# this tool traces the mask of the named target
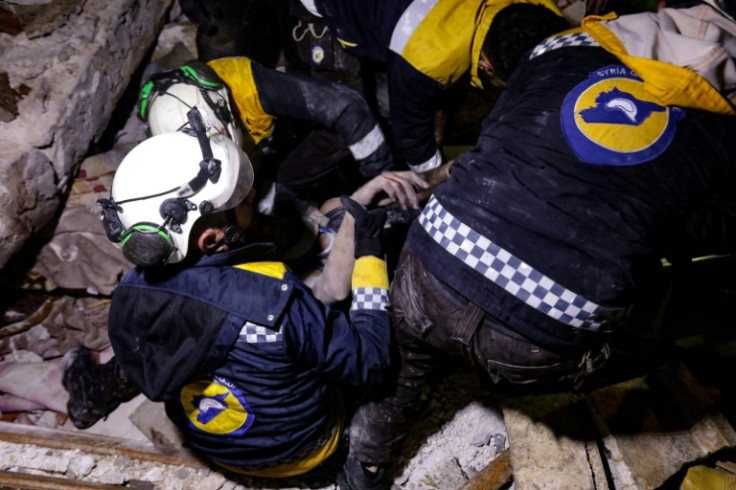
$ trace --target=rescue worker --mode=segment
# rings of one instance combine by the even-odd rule
[[[611,352],[609,341],[626,323],[634,307],[651,296],[663,279],[662,258],[736,252],[734,190],[736,186],[736,48],[736,22],[708,4],[685,9],[664,8],[655,13],[585,18],[582,27],[547,38],[524,55],[484,124],[476,149],[456,158],[447,181],[437,188],[410,230],[391,285],[392,323],[401,353],[397,379],[389,379],[372,400],[358,408],[351,425],[350,454],[338,481],[342,490],[387,487],[383,476],[404,438],[422,389],[454,359],[465,359],[500,386],[543,386],[558,390],[581,388],[592,372],[604,365]],[[536,22],[529,5],[515,5],[500,12],[491,29],[526,25]]]
[[[124,158],[114,177],[110,199],[102,200],[104,222],[109,239],[121,243],[124,255],[138,266],[123,278],[113,294],[109,320],[110,339],[121,374],[152,400],[165,402],[167,414],[183,433],[189,446],[224,468],[255,476],[282,477],[304,473],[319,465],[335,451],[344,425],[344,409],[339,390],[340,384],[358,386],[379,382],[388,363],[389,322],[386,308],[388,281],[380,236],[385,216],[384,209],[367,209],[355,199],[343,197],[347,212],[342,227],[355,227],[352,276],[353,297],[349,315],[319,303],[306,285],[279,260],[279,248],[261,232],[253,202],[253,171],[246,155],[230,140],[221,135],[206,136],[203,124],[194,137],[180,132],[157,135],[142,142]],[[360,197],[368,205],[374,196]]]
[[[249,201],[256,211],[254,223],[250,231],[250,239],[262,242],[272,243],[280,260],[285,261],[290,269],[310,288],[315,298],[325,305],[345,309],[348,305],[342,305],[351,293],[351,277],[355,262],[353,250],[354,235],[352,226],[339,226],[328,245],[296,257],[294,251],[302,249],[298,244],[294,245],[293,234],[282,229],[298,229],[300,225],[292,220],[262,214],[258,209],[259,198],[255,196]],[[141,392],[139,388],[128,380],[115,357],[102,364],[98,363],[92,351],[83,347],[78,347],[65,354],[63,372],[63,385],[69,393],[67,412],[70,419],[77,428],[84,429],[90,427],[117,408],[120,403],[131,399]],[[418,209],[419,204],[415,189],[426,187],[426,183],[411,172],[385,172],[362,186],[351,195],[352,199],[360,204],[383,207],[395,206],[399,209]],[[147,151],[136,160],[164,158],[169,154],[174,155],[178,152],[177,145],[183,140],[169,138],[146,144]],[[133,264],[141,265],[140,257],[126,255],[133,249],[130,245],[123,248],[123,252]],[[101,203],[106,213],[118,209],[111,203],[103,199]],[[123,225],[119,225],[107,234],[115,238]],[[334,203],[326,202],[325,206],[342,205],[337,197]],[[216,133],[211,137],[219,140],[226,140],[221,134]],[[234,142],[228,140],[226,147],[237,147]],[[208,131],[202,122],[201,133],[206,135]],[[117,222],[113,219],[106,221],[108,227]]]
[[[333,34],[347,51],[361,58],[367,58],[386,63],[390,121],[395,143],[412,170],[416,172],[425,172],[433,170],[445,162],[436,141],[434,115],[441,97],[452,87],[470,82],[474,87],[483,87],[482,72],[492,70],[484,53],[484,40],[494,17],[499,11],[518,0],[433,0],[429,1],[409,0],[383,0],[368,2],[357,0],[300,0],[311,13],[323,17]],[[529,0],[529,3],[543,5],[557,15],[559,22],[550,34],[570,27],[553,0]],[[530,46],[518,46],[522,51]]]
[[[153,74],[141,89],[139,97],[139,116],[148,123],[152,135],[180,130],[188,126],[186,114],[191,107],[198,107],[209,130],[226,135],[238,143],[252,159],[259,180],[280,182],[304,198],[309,196],[299,190],[318,187],[328,173],[340,171],[345,177],[341,187],[332,187],[327,197],[352,192],[364,182],[393,167],[393,158],[382,131],[365,100],[356,92],[340,84],[285,73],[264,67],[246,57],[228,57],[206,62],[190,61],[178,69]],[[326,143],[327,151],[307,151],[295,142],[279,137],[279,126],[288,125],[289,120],[307,121]],[[288,146],[293,156],[285,155],[284,146]],[[341,168],[351,164],[354,168]]]

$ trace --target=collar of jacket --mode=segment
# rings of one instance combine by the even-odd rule
[[[636,14],[628,16],[618,17],[614,12],[605,16],[589,16],[583,19],[582,28],[604,48],[637,74],[644,81],[644,89],[652,95],[654,101],[663,106],[674,106],[699,109],[722,114],[736,114],[733,103],[725,97],[699,73],[690,69],[658,60],[660,54],[656,49],[660,44],[653,45],[650,51],[641,45],[641,38],[632,34],[640,32],[659,32],[662,28],[661,22],[657,22],[656,16],[652,14]],[[686,50],[689,41],[702,45],[706,41],[680,33],[677,37],[677,51]],[[620,38],[610,29],[610,23],[633,24],[628,27],[633,36]],[[687,33],[712,33],[712,29],[690,29]],[[709,24],[709,20],[693,15],[693,22]],[[631,51],[644,54],[649,51],[646,56],[632,56]],[[733,69],[733,59],[724,59],[725,64],[730,62]],[[690,64],[703,67],[704,61]],[[729,83],[736,83],[736,80],[728,80]],[[710,9],[705,4],[702,9]],[[627,32],[623,28],[617,32]]]
[[[478,74],[478,65],[482,46],[494,18],[502,9],[513,4],[520,3],[526,3],[543,6],[551,10],[561,17],[563,14],[555,2],[551,0],[487,0],[483,6],[475,32],[472,43],[471,56],[471,84],[477,88],[483,88],[482,82]]]

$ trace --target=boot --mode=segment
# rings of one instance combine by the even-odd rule
[[[62,383],[69,395],[69,399],[67,403],[67,414],[74,426],[80,429],[89,428],[99,420],[110,414],[121,402],[131,399],[140,392],[127,381],[114,358],[104,365],[99,365],[91,350],[83,346],[79,346],[69,351],[64,357],[62,368],[63,372]]]
[[[356,459],[353,455],[348,455],[347,459],[342,469],[337,476],[337,483],[340,490],[388,490],[390,486],[388,481],[385,478],[385,468],[380,468],[375,473],[367,470],[361,462]]]

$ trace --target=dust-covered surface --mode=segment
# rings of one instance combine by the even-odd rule
[[[492,406],[486,389],[481,386],[474,372],[460,369],[440,382],[424,401],[424,407],[392,476],[396,489],[429,490],[457,488],[489,463],[507,447],[505,427],[500,412]],[[11,443],[0,441],[0,470],[32,475],[41,475],[80,481],[138,488],[183,489],[298,489],[329,490],[337,488],[333,480],[339,468],[339,461],[330,462],[306,477],[274,480],[250,478],[214,469],[203,463],[201,467],[171,464],[136,459],[124,454],[114,455],[100,455],[93,451],[55,449],[36,445]],[[135,400],[108,419],[98,423],[89,430],[79,431],[68,423],[60,426],[58,437],[81,432],[88,434],[112,434],[126,426],[125,418],[141,400]],[[136,444],[146,445],[145,439],[128,424],[128,433]]]
[[[4,271],[4,280],[19,278],[22,289],[6,294],[0,324],[0,409],[3,422],[50,430],[57,440],[79,433],[129,440],[155,451],[152,441],[131,420],[143,405],[140,397],[118,408],[113,414],[86,431],[76,430],[68,420],[64,411],[67,393],[59,387],[61,355],[76,345],[86,345],[104,360],[111,355],[106,329],[109,295],[118,278],[129,267],[116,247],[106,240],[93,203],[99,197],[107,197],[114,170],[128,148],[146,136],[142,123],[129,111],[108,150],[87,156],[82,164],[59,217],[58,225],[41,233],[35,260]],[[390,475],[396,489],[457,489],[511,447],[501,408],[489,389],[475,372],[463,368],[453,371],[425,396],[424,406]],[[190,489],[335,489],[334,479],[340,461],[331,462],[308,476],[281,480],[262,480],[248,478],[201,465],[165,463],[157,459],[135,458],[125,454],[107,455],[81,449],[64,449],[0,438],[0,471],[131,488]],[[193,27],[179,16],[166,25],[153,54],[154,60],[173,53],[178,61],[193,56]],[[681,338],[682,346],[700,348],[711,335],[702,329]],[[721,342],[711,364],[726,356],[733,359],[734,341]],[[575,16],[583,2],[571,0],[559,3]],[[733,304],[733,293],[724,292],[723,303]],[[679,441],[675,434],[670,441],[673,452]],[[7,485],[0,474],[0,486]],[[693,320],[683,316],[681,322]]]

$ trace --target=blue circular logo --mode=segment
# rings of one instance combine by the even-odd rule
[[[620,166],[640,164],[659,156],[670,144],[675,134],[677,122],[685,116],[685,111],[678,107],[663,106],[651,101],[653,97],[645,90],[643,81],[625,65],[610,65],[592,73],[589,78],[574,88],[566,97],[563,103],[561,115],[562,128],[568,143],[577,156],[586,163]]]
[[[311,56],[312,60],[316,65],[320,65],[323,61],[325,57],[325,53],[323,48],[321,46],[317,45],[312,48],[311,52]]]
[[[211,380],[202,380],[191,383],[182,388],[179,400],[182,408],[189,421],[190,427],[209,433],[233,436],[244,434],[253,423],[255,417],[241,390],[225,378],[216,377]]]

